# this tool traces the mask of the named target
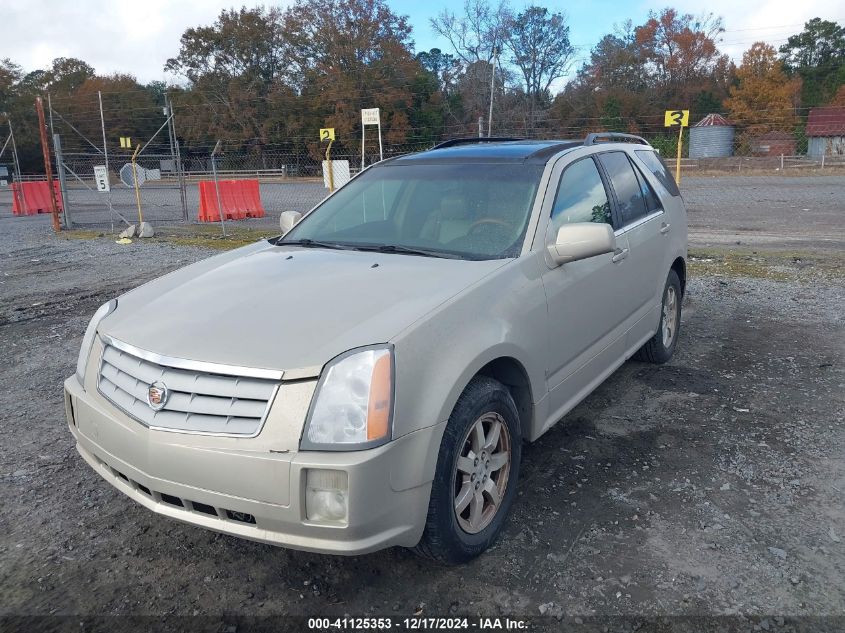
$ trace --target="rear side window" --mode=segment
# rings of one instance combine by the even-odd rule
[[[673,196],[680,196],[680,192],[674,179],[662,159],[656,152],[649,150],[635,150],[637,156],[655,176],[668,193]]]
[[[598,155],[599,160],[607,172],[616,195],[620,213],[622,226],[627,225],[645,216],[648,212],[638,177],[634,170],[633,166],[624,152],[609,152]]]
[[[592,158],[588,157],[577,161],[568,166],[561,177],[556,194],[552,212],[549,238],[553,240],[562,224],[578,222],[591,222],[612,224],[610,206],[606,190],[598,170]]]
[[[646,204],[647,209],[649,213],[660,210],[662,210],[662,206],[654,190],[639,168],[635,164],[634,167],[640,186],[642,194]]]

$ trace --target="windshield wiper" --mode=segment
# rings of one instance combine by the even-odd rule
[[[392,244],[355,244],[348,247],[355,250],[397,254],[415,255],[438,258],[461,259],[461,256],[453,253],[435,250],[416,248]]]
[[[338,243],[315,240],[305,238],[305,239],[292,240],[288,241],[282,240],[277,240],[275,244],[281,246],[287,245],[294,246],[299,246],[311,248],[320,248],[341,249],[346,250],[350,248],[350,246]]]

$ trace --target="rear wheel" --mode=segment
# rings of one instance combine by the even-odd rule
[[[448,421],[441,444],[431,495],[426,525],[422,538],[414,550],[423,556],[448,564],[458,564],[476,557],[489,547],[501,530],[514,497],[521,453],[521,431],[516,407],[507,388],[491,378],[480,376],[473,379],[460,397]]]
[[[664,289],[660,321],[658,329],[654,336],[635,353],[634,358],[638,360],[660,364],[664,363],[671,359],[674,353],[680,329],[682,296],[680,281],[677,274],[674,270],[670,270]]]

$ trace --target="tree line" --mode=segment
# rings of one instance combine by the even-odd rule
[[[58,58],[49,68],[26,73],[11,59],[0,60],[0,110],[13,124],[22,165],[26,171],[39,171],[40,150],[33,104],[35,97],[49,94],[66,149],[89,149],[102,143],[98,98],[101,92],[108,143],[125,135],[145,142],[165,121],[167,100],[172,104],[179,141],[185,153],[207,153],[219,138],[228,152],[318,154],[317,128],[335,127],[339,149],[357,150],[361,107],[380,107],[386,148],[398,151],[424,147],[447,137],[486,134],[492,93],[492,134],[539,137],[578,137],[589,131],[620,131],[643,134],[660,144],[664,109],[690,109],[693,122],[712,112],[722,112],[737,124],[744,138],[774,129],[801,135],[808,108],[825,104],[845,104],[845,27],[816,17],[778,48],[759,41],[746,50],[738,67],[719,48],[724,22],[714,14],[695,16],[670,8],[651,13],[641,25],[628,21],[615,27],[574,67],[579,54],[572,42],[567,15],[533,4],[516,11],[504,0],[467,0],[459,10],[444,9],[430,23],[448,45],[448,50],[415,51],[409,19],[393,11],[385,0],[298,0],[287,9],[258,7],[223,10],[213,24],[188,28],[181,37],[179,51],[164,67],[180,79],[173,85],[140,83],[130,74],[100,75],[82,59]],[[0,117],[0,142],[6,139],[5,121]]]

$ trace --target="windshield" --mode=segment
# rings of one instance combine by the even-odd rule
[[[314,245],[380,249],[389,252],[407,252],[414,250],[424,254],[483,259],[514,257],[519,255],[542,170],[540,165],[508,164],[458,164],[386,165],[372,168],[354,179],[313,211],[277,243],[313,241]]]

